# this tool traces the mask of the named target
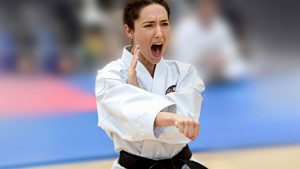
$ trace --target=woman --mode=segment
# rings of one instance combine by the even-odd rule
[[[120,152],[120,156],[113,165],[112,169],[121,169],[125,168],[132,169],[161,168],[165,169],[190,168],[206,168],[200,164],[190,160],[191,153],[187,145],[190,141],[196,139],[199,134],[199,126],[200,107],[202,99],[200,94],[204,89],[204,84],[197,76],[195,68],[190,65],[178,62],[165,60],[162,57],[168,45],[170,33],[170,25],[169,21],[170,11],[168,5],[162,0],[138,0],[127,4],[124,11],[123,18],[125,31],[128,37],[132,40],[132,44],[123,49],[123,53],[121,58],[110,63],[98,72],[96,80],[96,89],[98,116],[99,120],[98,125],[105,130],[108,135],[114,142],[115,151]]]

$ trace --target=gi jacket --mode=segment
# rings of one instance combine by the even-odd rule
[[[137,78],[140,88],[128,84],[128,68],[131,62],[132,55],[125,47],[123,50],[122,58],[112,62],[99,71],[96,80],[96,89],[95,91],[97,100],[98,122],[98,126],[102,128],[114,142],[115,150],[119,152],[122,150],[140,156],[153,159],[163,159],[170,158],[177,154],[190,140],[182,134],[175,126],[154,128],[154,121],[157,114],[162,111],[166,111],[174,113],[197,120],[199,120],[202,98],[201,94],[204,90],[204,84],[197,76],[196,69],[191,65],[175,61],[166,60],[162,59],[156,66],[153,79],[142,63],[138,61],[136,70],[137,74]]]

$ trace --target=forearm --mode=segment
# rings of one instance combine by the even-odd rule
[[[154,126],[155,127],[160,127],[175,126],[175,123],[178,118],[178,115],[174,114],[175,113],[165,112],[161,112],[159,113],[158,113],[155,119]]]

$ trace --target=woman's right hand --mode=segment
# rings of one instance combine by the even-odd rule
[[[128,84],[138,87],[140,87],[138,82],[137,79],[136,72],[136,68],[140,53],[140,50],[139,45],[137,45],[134,50],[134,52],[131,63],[129,66],[128,73]]]

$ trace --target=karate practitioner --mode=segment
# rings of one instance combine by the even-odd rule
[[[169,21],[170,11],[168,5],[162,0],[138,0],[127,4],[124,11],[123,18],[125,31],[127,35],[132,41],[132,45],[124,47],[122,57],[119,59],[110,63],[98,72],[96,80],[96,90],[98,117],[98,124],[108,135],[113,140],[115,151],[120,152],[120,156],[114,163],[112,169],[182,169],[198,169],[207,168],[200,164],[191,160],[191,152],[187,145],[191,141],[196,139],[199,135],[200,126],[199,120],[202,98],[201,94],[204,90],[204,84],[197,76],[196,70],[193,66],[176,61],[164,60],[162,57],[168,45],[170,32],[170,25]]]

